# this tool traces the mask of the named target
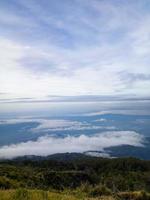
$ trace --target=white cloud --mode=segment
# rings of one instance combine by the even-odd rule
[[[1,63],[0,72],[0,83],[3,87],[1,88],[1,92],[5,92],[9,94],[12,94],[17,97],[42,97],[50,94],[53,95],[72,95],[87,94],[91,92],[98,95],[100,90],[102,94],[112,94],[117,85],[119,90],[123,87],[117,74],[112,72],[112,76],[110,76],[107,69],[101,69],[101,63],[99,63],[99,54],[103,54],[104,48],[98,48],[96,47],[89,50],[85,48],[80,49],[76,51],[59,49],[53,46],[50,47],[46,50],[39,50],[42,48],[40,46],[36,47],[29,47],[1,38],[0,43],[0,53],[1,51],[0,57]],[[50,66],[46,69],[42,70],[42,66],[46,63],[41,64],[40,69],[34,67],[27,64],[24,67],[20,60],[25,59],[27,60],[32,59],[33,61],[39,59],[43,60],[47,59]],[[52,63],[54,70],[49,70],[51,67],[51,63]],[[77,67],[75,70],[75,65]],[[29,56],[30,54],[31,58]]]
[[[36,133],[36,132],[40,133],[52,131],[57,131],[74,130],[86,130],[101,129],[112,130],[116,129],[115,127],[111,126],[104,127],[102,126],[96,126],[86,122],[73,121],[69,120],[55,119],[39,119],[41,118],[33,119],[24,118],[20,118],[18,119],[12,119],[4,120],[0,120],[0,124],[6,124],[4,125],[12,124],[29,123],[34,123],[32,122],[38,123],[36,127],[35,128],[31,128],[30,131]]]
[[[136,107],[136,106],[132,108],[127,107],[127,109],[124,107],[121,108],[123,109],[115,107],[113,109],[111,108],[105,109],[102,111],[92,112],[88,112],[80,115],[85,116],[98,116],[106,114],[113,114],[128,115],[150,115],[149,106],[146,106],[150,103],[149,102],[148,100],[146,105],[146,102],[144,106],[144,102],[143,105],[141,104],[137,104],[140,106],[140,105],[144,107],[143,108],[142,110],[140,107]],[[131,105],[132,107],[132,104]]]
[[[110,158],[110,157],[109,153],[103,152],[89,151],[85,152],[86,156],[87,155],[98,157]]]
[[[41,137],[36,141],[32,141],[24,142],[7,146],[4,146],[0,148],[0,158],[12,158],[17,156],[30,155],[39,155],[44,156],[56,153],[74,152],[95,151],[97,150],[104,151],[104,148],[113,146],[124,145],[143,146],[142,144],[143,140],[143,136],[133,131],[118,131],[114,132],[105,132],[100,134],[92,135],[94,136],[81,135],[77,137],[73,136],[68,136],[64,138],[59,138],[48,136]]]
[[[94,126],[93,126],[85,122],[72,121],[68,120],[41,120],[39,125],[35,128],[32,128],[31,131],[34,132],[40,132],[55,131],[59,131],[63,130],[61,131],[68,130],[79,130],[96,129],[100,128],[102,127]]]
[[[93,121],[98,122],[106,122],[108,120],[104,118],[101,118]]]

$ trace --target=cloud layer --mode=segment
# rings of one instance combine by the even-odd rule
[[[143,146],[143,136],[133,131],[117,131],[113,132],[106,132],[98,134],[92,135],[94,136],[81,135],[77,137],[73,136],[68,136],[64,138],[60,138],[49,136],[39,137],[37,141],[32,141],[24,142],[17,144],[13,144],[8,146],[4,146],[0,148],[0,158],[13,158],[18,156],[29,155],[39,155],[44,156],[56,153],[74,152],[95,151],[97,150],[104,151],[104,148],[113,146],[122,145],[124,145]]]

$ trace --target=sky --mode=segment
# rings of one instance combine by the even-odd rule
[[[144,0],[54,0],[6,0],[0,2],[0,101],[5,102],[15,100],[23,101],[34,100],[49,100],[58,96],[90,97],[97,98],[97,96],[127,96],[125,97],[135,96],[141,98],[150,95],[150,60],[149,56],[150,52],[150,0]]]

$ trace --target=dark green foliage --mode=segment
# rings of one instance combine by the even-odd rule
[[[113,192],[128,191],[136,191],[141,190],[150,191],[150,161],[145,161],[132,158],[108,159],[99,158],[86,156],[80,157],[75,156],[75,158],[71,159],[67,159],[59,161],[57,156],[57,159],[33,159],[35,160],[27,159],[19,159],[12,161],[4,161],[0,163],[0,188],[7,189],[12,188],[16,188],[20,187],[32,189],[36,188],[39,189],[44,189],[46,190],[50,188],[61,190],[68,188],[72,189],[80,186],[85,183],[92,186],[93,189],[97,185],[104,186]],[[104,188],[100,188],[99,186],[93,190],[93,195],[97,193],[101,193],[102,190],[105,191]]]
[[[9,178],[2,176],[0,178],[0,188],[7,189],[8,189],[12,186],[11,185]]]

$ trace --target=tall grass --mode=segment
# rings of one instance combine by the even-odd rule
[[[38,190],[30,190],[22,189],[18,189],[16,190],[0,190],[0,200],[115,200],[114,198],[107,196],[109,197],[98,197],[96,198],[92,197],[88,197],[83,194],[81,194],[78,190],[78,195],[77,192],[71,194],[71,192],[70,191],[58,192],[54,192]]]
[[[75,191],[69,191],[57,192],[53,191],[35,190],[20,189],[14,190],[0,190],[0,200],[150,200],[150,195],[147,193],[143,191],[135,192],[122,192],[114,196],[113,193],[110,197],[110,191],[106,190],[107,189],[100,186],[98,189],[98,185],[94,190],[94,188],[90,189],[90,191],[89,193],[85,193],[84,190],[86,190],[88,186],[82,186],[82,188]],[[104,190],[106,194],[102,194],[102,190]]]

